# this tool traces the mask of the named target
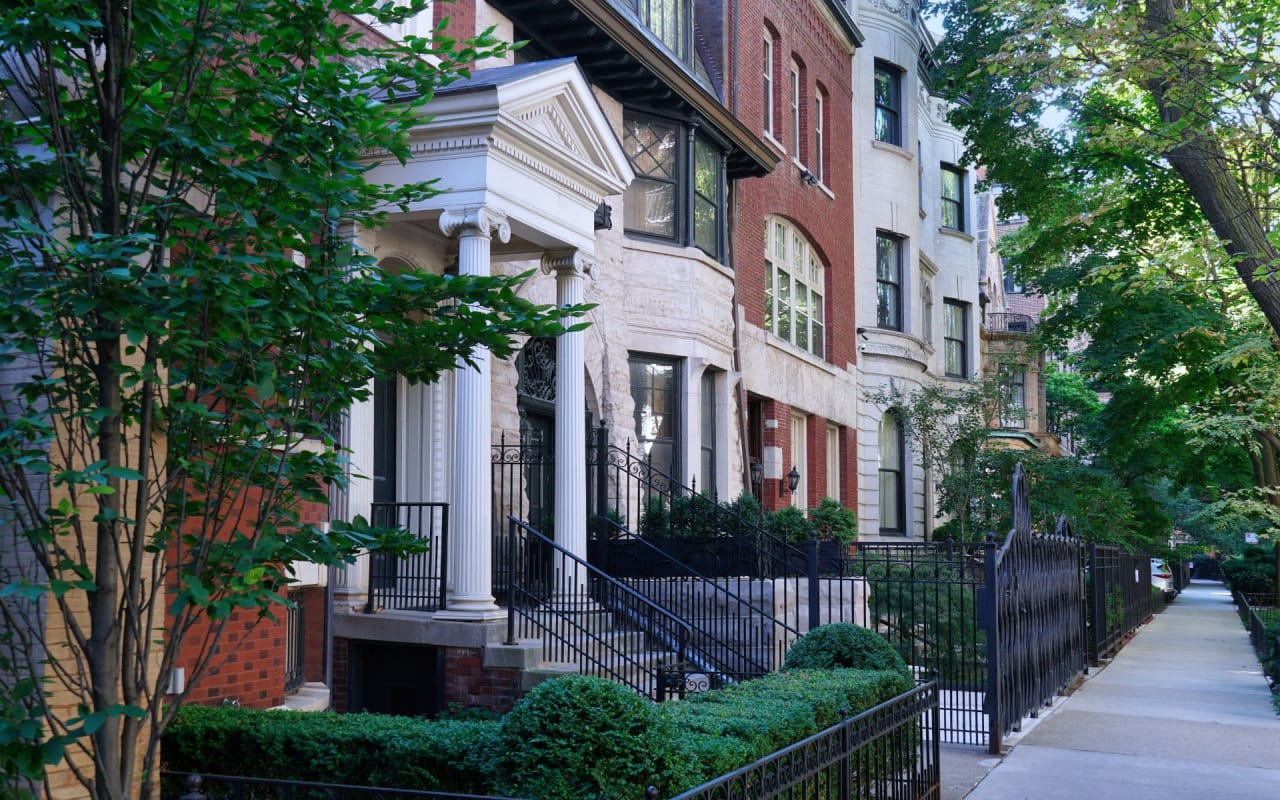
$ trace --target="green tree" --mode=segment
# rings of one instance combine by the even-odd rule
[[[0,761],[6,792],[20,792],[64,759],[91,797],[124,800],[149,794],[136,769],[156,775],[159,739],[180,703],[161,703],[168,673],[181,646],[203,653],[187,678],[198,678],[216,656],[225,621],[237,607],[267,613],[279,606],[295,560],[342,565],[367,548],[411,548],[406,535],[348,522],[325,534],[298,519],[301,502],[322,502],[343,477],[343,456],[328,430],[380,375],[430,382],[481,346],[508,357],[515,336],[561,333],[560,310],[532,305],[516,295],[522,277],[450,277],[415,271],[388,273],[351,244],[349,226],[377,226],[387,212],[436,192],[432,184],[381,185],[365,180],[373,147],[405,161],[408,135],[436,88],[464,73],[468,62],[504,49],[488,35],[460,43],[442,34],[388,44],[351,15],[389,24],[425,9],[428,0],[392,4],[376,0],[169,0],[159,2],[27,0],[0,9],[4,113],[0,126],[0,530],[4,535],[0,597]],[[76,706],[69,714],[51,705],[52,690],[70,690]]]
[[[997,405],[1000,387],[998,378],[954,386],[932,383],[907,391],[894,387],[864,392],[864,401],[896,410],[903,422],[904,432],[914,444],[910,451],[920,459],[928,487],[938,490],[939,500],[936,515],[951,514],[955,537],[963,540],[975,537],[969,517],[972,497],[978,482],[978,457],[988,442],[988,423]]]
[[[1264,316],[1272,334],[1280,336],[1280,252],[1273,234],[1276,193],[1280,186],[1280,152],[1274,145],[1280,130],[1280,107],[1274,102],[1280,79],[1274,65],[1274,43],[1280,35],[1280,5],[1247,1],[1145,0],[1141,3],[1103,2],[1084,5],[1044,2],[949,0],[936,6],[944,13],[948,34],[937,54],[944,68],[938,85],[968,101],[952,115],[970,139],[970,157],[988,168],[988,178],[1006,188],[1006,209],[1028,211],[1050,202],[1079,164],[1060,157],[1072,142],[1040,126],[1043,113],[1051,106],[1083,125],[1078,132],[1131,168],[1131,188],[1141,191],[1143,177],[1176,181],[1227,254],[1222,264],[1248,292]]]

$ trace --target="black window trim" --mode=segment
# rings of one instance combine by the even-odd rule
[[[873,138],[877,141],[899,147],[903,147],[904,122],[903,118],[905,70],[901,67],[891,62],[876,58],[874,64],[872,96],[876,113],[873,116]],[[875,80],[874,76],[881,72],[885,72],[893,77],[893,105],[885,105],[876,100],[874,86]],[[882,108],[892,113],[894,121],[892,139],[881,139],[878,134],[878,127],[874,123]]]
[[[940,166],[939,198],[942,209],[940,223],[943,228],[963,233],[967,232],[966,217],[966,195],[967,171],[953,164],[942,162]],[[945,186],[942,179],[943,174],[951,174],[957,176],[959,183],[959,197],[953,200],[947,197],[943,190]],[[954,204],[957,212],[957,226],[947,226],[945,209],[948,204]]]
[[[694,120],[670,116],[644,109],[628,106],[623,110],[624,126],[626,120],[651,121],[676,126],[681,143],[676,152],[676,229],[674,238],[626,227],[624,212],[622,229],[625,236],[641,240],[665,243],[683,247],[695,247],[717,262],[727,265],[727,174],[728,142],[713,129]],[[696,193],[693,171],[696,165],[695,144],[699,138],[705,141],[716,151],[719,176],[717,188],[716,206],[719,211],[716,235],[718,252],[711,254],[695,242],[694,210]]]
[[[904,314],[904,245],[906,238],[891,231],[880,229],[876,230],[876,279],[877,287],[882,284],[889,284],[895,286],[895,308],[897,320],[897,326],[883,324],[879,316],[878,294],[877,290],[877,312],[876,327],[887,330],[903,331],[905,327]],[[882,281],[879,274],[878,242],[882,238],[896,242],[896,282]]]

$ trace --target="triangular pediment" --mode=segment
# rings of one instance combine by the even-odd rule
[[[615,134],[575,61],[564,59],[535,74],[503,84],[499,89],[502,120],[510,123],[508,133],[533,139],[553,151],[559,151],[566,159],[579,161],[579,166],[617,184],[619,192],[633,177],[630,165]]]

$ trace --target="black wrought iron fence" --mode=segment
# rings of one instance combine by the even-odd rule
[[[291,692],[299,688],[305,680],[306,617],[303,604],[304,594],[301,590],[290,590],[287,595],[291,604],[286,613],[285,692]]]
[[[980,611],[981,599],[988,584],[987,569],[996,549],[991,543],[933,542],[929,543],[859,543],[854,554],[845,558],[838,574],[857,581],[852,588],[861,596],[855,603],[837,595],[829,616],[844,612],[843,619],[879,632],[918,674],[938,674],[943,692],[941,734],[943,741],[966,744],[985,744],[988,730],[985,709],[986,690],[989,678],[989,640]],[[830,562],[822,563],[822,573],[830,574]]]
[[[410,532],[415,538],[429,542],[429,548],[426,552],[402,557],[389,553],[373,553],[370,557],[369,591],[366,611],[371,612],[380,608],[431,611],[444,609],[448,574],[448,504],[437,502],[414,502],[396,503],[376,502],[371,505],[371,524],[382,527],[400,527]]]
[[[670,692],[683,693],[683,684],[664,679],[665,674],[688,674],[691,625],[638,592],[596,568],[514,517],[508,517],[508,533],[501,543],[508,607],[507,643],[516,644],[520,639],[541,641],[544,662],[575,665],[579,672],[613,680],[661,701]]]
[[[930,800],[941,796],[940,773],[938,681],[933,680],[909,692],[841,722],[807,739],[784,748],[749,765],[677,796],[674,800],[722,800],[726,798],[748,798],[764,800],[781,797],[789,798],[883,800]],[[656,792],[647,797],[656,800]]]
[[[1132,554],[1114,546],[1091,543],[1087,546],[1086,578],[1088,603],[1087,620],[1088,625],[1086,642],[1089,661],[1095,666],[1118,650],[1126,636],[1133,632],[1153,611],[1150,556],[1142,553]]]
[[[1085,670],[1083,573],[1081,567],[1081,542],[1073,537],[1065,519],[1061,519],[1052,535],[1034,535],[1031,527],[1027,480],[1019,464],[1013,478],[1013,525],[994,560],[990,577],[994,590],[985,596],[994,605],[983,612],[993,614],[992,681],[987,707],[990,717],[990,750],[997,753],[1003,737],[1019,727],[1023,718],[1034,715]]]
[[[1242,621],[1249,633],[1250,640],[1260,661],[1273,683],[1280,683],[1280,608],[1275,594],[1247,594],[1233,591],[1233,598]]]

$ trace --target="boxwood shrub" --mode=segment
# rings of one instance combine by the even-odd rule
[[[652,784],[669,797],[743,766],[836,723],[842,710],[853,715],[912,688],[912,681],[899,671],[796,669],[657,705],[612,682],[582,676],[568,676],[544,683],[529,693],[500,721],[433,720],[382,715],[315,713],[185,706],[164,740],[165,770],[239,775],[552,800],[635,800]]]
[[[163,751],[165,770],[353,784],[492,795],[489,764],[495,751],[499,722],[491,721],[432,720],[365,713],[346,714],[256,710],[237,708],[184,706],[164,738]]]
[[[901,655],[882,637],[873,631],[850,623],[834,623],[814,628],[796,640],[788,652],[782,670],[801,669],[825,669],[842,668],[896,671],[909,679],[911,674]]]

